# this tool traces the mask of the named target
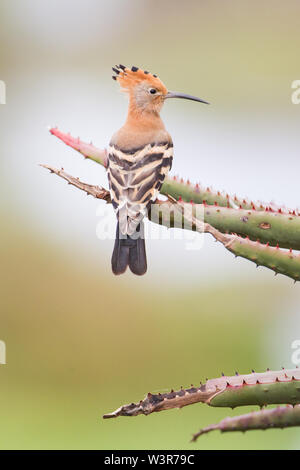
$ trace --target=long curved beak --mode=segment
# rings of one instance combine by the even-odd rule
[[[206,104],[211,104],[199,98],[194,96],[182,93],[174,92],[169,91],[165,96],[165,99],[170,98],[179,98],[184,99],[191,100],[199,102]]]

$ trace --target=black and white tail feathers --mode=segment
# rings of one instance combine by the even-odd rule
[[[124,238],[120,238],[119,231],[119,221],[117,224],[116,237],[111,262],[112,266],[112,270],[115,275],[123,274],[126,270],[128,265],[133,274],[142,275],[146,273],[147,269],[147,264],[144,235],[143,222],[141,222],[137,228],[137,233],[133,234],[133,238],[128,235]]]
[[[139,275],[145,274],[147,267],[142,219],[147,215],[150,204],[154,202],[166,176],[172,165],[173,151],[173,143],[167,132],[163,129],[154,141],[152,134],[143,145],[132,148],[123,148],[115,134],[116,143],[111,142],[109,148],[107,172],[108,176],[112,203],[117,216],[118,222],[115,244],[112,259],[112,269],[114,274],[123,274],[128,266],[133,273]],[[127,234],[127,236],[120,237],[119,234]]]

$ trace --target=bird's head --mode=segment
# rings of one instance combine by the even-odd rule
[[[112,68],[115,74],[112,78],[120,83],[121,89],[129,94],[131,103],[138,111],[145,112],[159,113],[166,99],[171,98],[179,98],[192,100],[203,103],[208,104],[207,102],[199,98],[187,94],[168,91],[166,87],[160,79],[156,75],[140,69],[136,67],[128,68],[122,65],[119,65]]]

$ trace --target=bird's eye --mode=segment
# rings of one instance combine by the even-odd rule
[[[153,88],[150,88],[149,91],[149,93],[154,94],[158,93],[157,92],[157,90]]]

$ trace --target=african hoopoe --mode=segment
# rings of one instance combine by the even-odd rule
[[[154,202],[166,176],[171,168],[173,155],[173,143],[160,117],[160,111],[166,98],[183,98],[205,103],[207,102],[193,96],[180,93],[169,92],[165,86],[157,76],[136,67],[128,68],[120,64],[113,69],[116,75],[111,78],[118,81],[122,89],[129,94],[129,107],[127,119],[122,128],[113,135],[109,145],[107,170],[112,202],[118,220],[115,243],[112,258],[112,270],[114,274],[124,273],[128,265],[134,274],[141,275],[146,272],[147,266],[143,228],[143,219],[149,209],[150,205]]]

